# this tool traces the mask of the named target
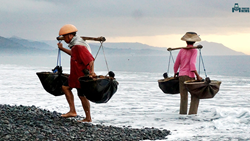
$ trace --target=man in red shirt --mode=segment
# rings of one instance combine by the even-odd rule
[[[90,122],[92,121],[90,111],[90,105],[89,101],[84,95],[84,93],[80,86],[80,82],[78,80],[79,77],[84,76],[83,70],[85,69],[89,70],[90,76],[95,76],[94,69],[94,59],[91,53],[91,51],[89,45],[82,39],[78,36],[76,36],[77,28],[73,25],[69,24],[65,24],[61,29],[60,28],[59,35],[64,37],[64,41],[68,44],[69,44],[70,49],[64,48],[61,42],[57,44],[59,49],[71,56],[70,67],[70,74],[68,80],[68,81],[63,84],[62,89],[65,94],[68,103],[70,108],[69,112],[60,116],[65,117],[73,117],[77,116],[74,103],[74,97],[72,92],[72,88],[76,88],[77,90],[78,95],[81,101],[83,108],[85,112],[86,118],[80,121],[81,122]]]

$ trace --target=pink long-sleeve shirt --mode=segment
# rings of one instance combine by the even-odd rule
[[[197,49],[181,49],[179,52],[174,65],[174,71],[176,74],[179,68],[179,76],[183,76],[185,75],[190,77],[193,78],[195,77],[195,73],[191,71],[195,71],[196,69],[196,65],[195,67],[197,54]],[[193,47],[193,45],[189,45],[186,47]]]

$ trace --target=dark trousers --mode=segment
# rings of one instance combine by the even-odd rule
[[[180,95],[181,99],[180,97],[180,110],[179,114],[187,114],[188,100],[188,92],[184,84],[185,81],[190,80],[194,80],[194,78],[190,78],[189,76],[179,76],[179,81]],[[199,98],[195,97],[196,96],[191,96],[191,101],[190,105],[189,114],[197,114],[199,103]]]

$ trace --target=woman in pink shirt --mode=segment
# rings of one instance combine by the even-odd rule
[[[197,72],[195,64],[196,64],[197,50],[198,49],[181,49],[179,52],[174,65],[175,78],[177,74],[178,69],[179,71],[179,84],[181,100],[180,101],[180,114],[187,114],[188,98],[188,94],[187,90],[184,85],[184,81],[195,79],[195,75],[197,79],[198,80],[202,80],[202,79]],[[193,47],[194,43],[197,41],[201,41],[201,40],[198,35],[194,32],[188,32],[180,39],[187,42],[187,47]],[[189,114],[197,114],[198,107],[199,103],[199,99],[197,97],[193,96],[191,96],[191,102],[190,107]]]

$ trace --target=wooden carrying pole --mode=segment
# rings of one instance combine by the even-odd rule
[[[171,48],[166,49],[169,51],[181,49],[196,49],[203,48],[203,46],[201,45],[197,45],[199,46],[189,47],[183,47]]]
[[[80,36],[83,40],[87,40],[100,41],[104,41],[102,42],[106,41],[105,37],[100,36],[102,37],[88,37]],[[59,40],[64,40],[64,37],[62,36],[60,36],[55,39]]]

